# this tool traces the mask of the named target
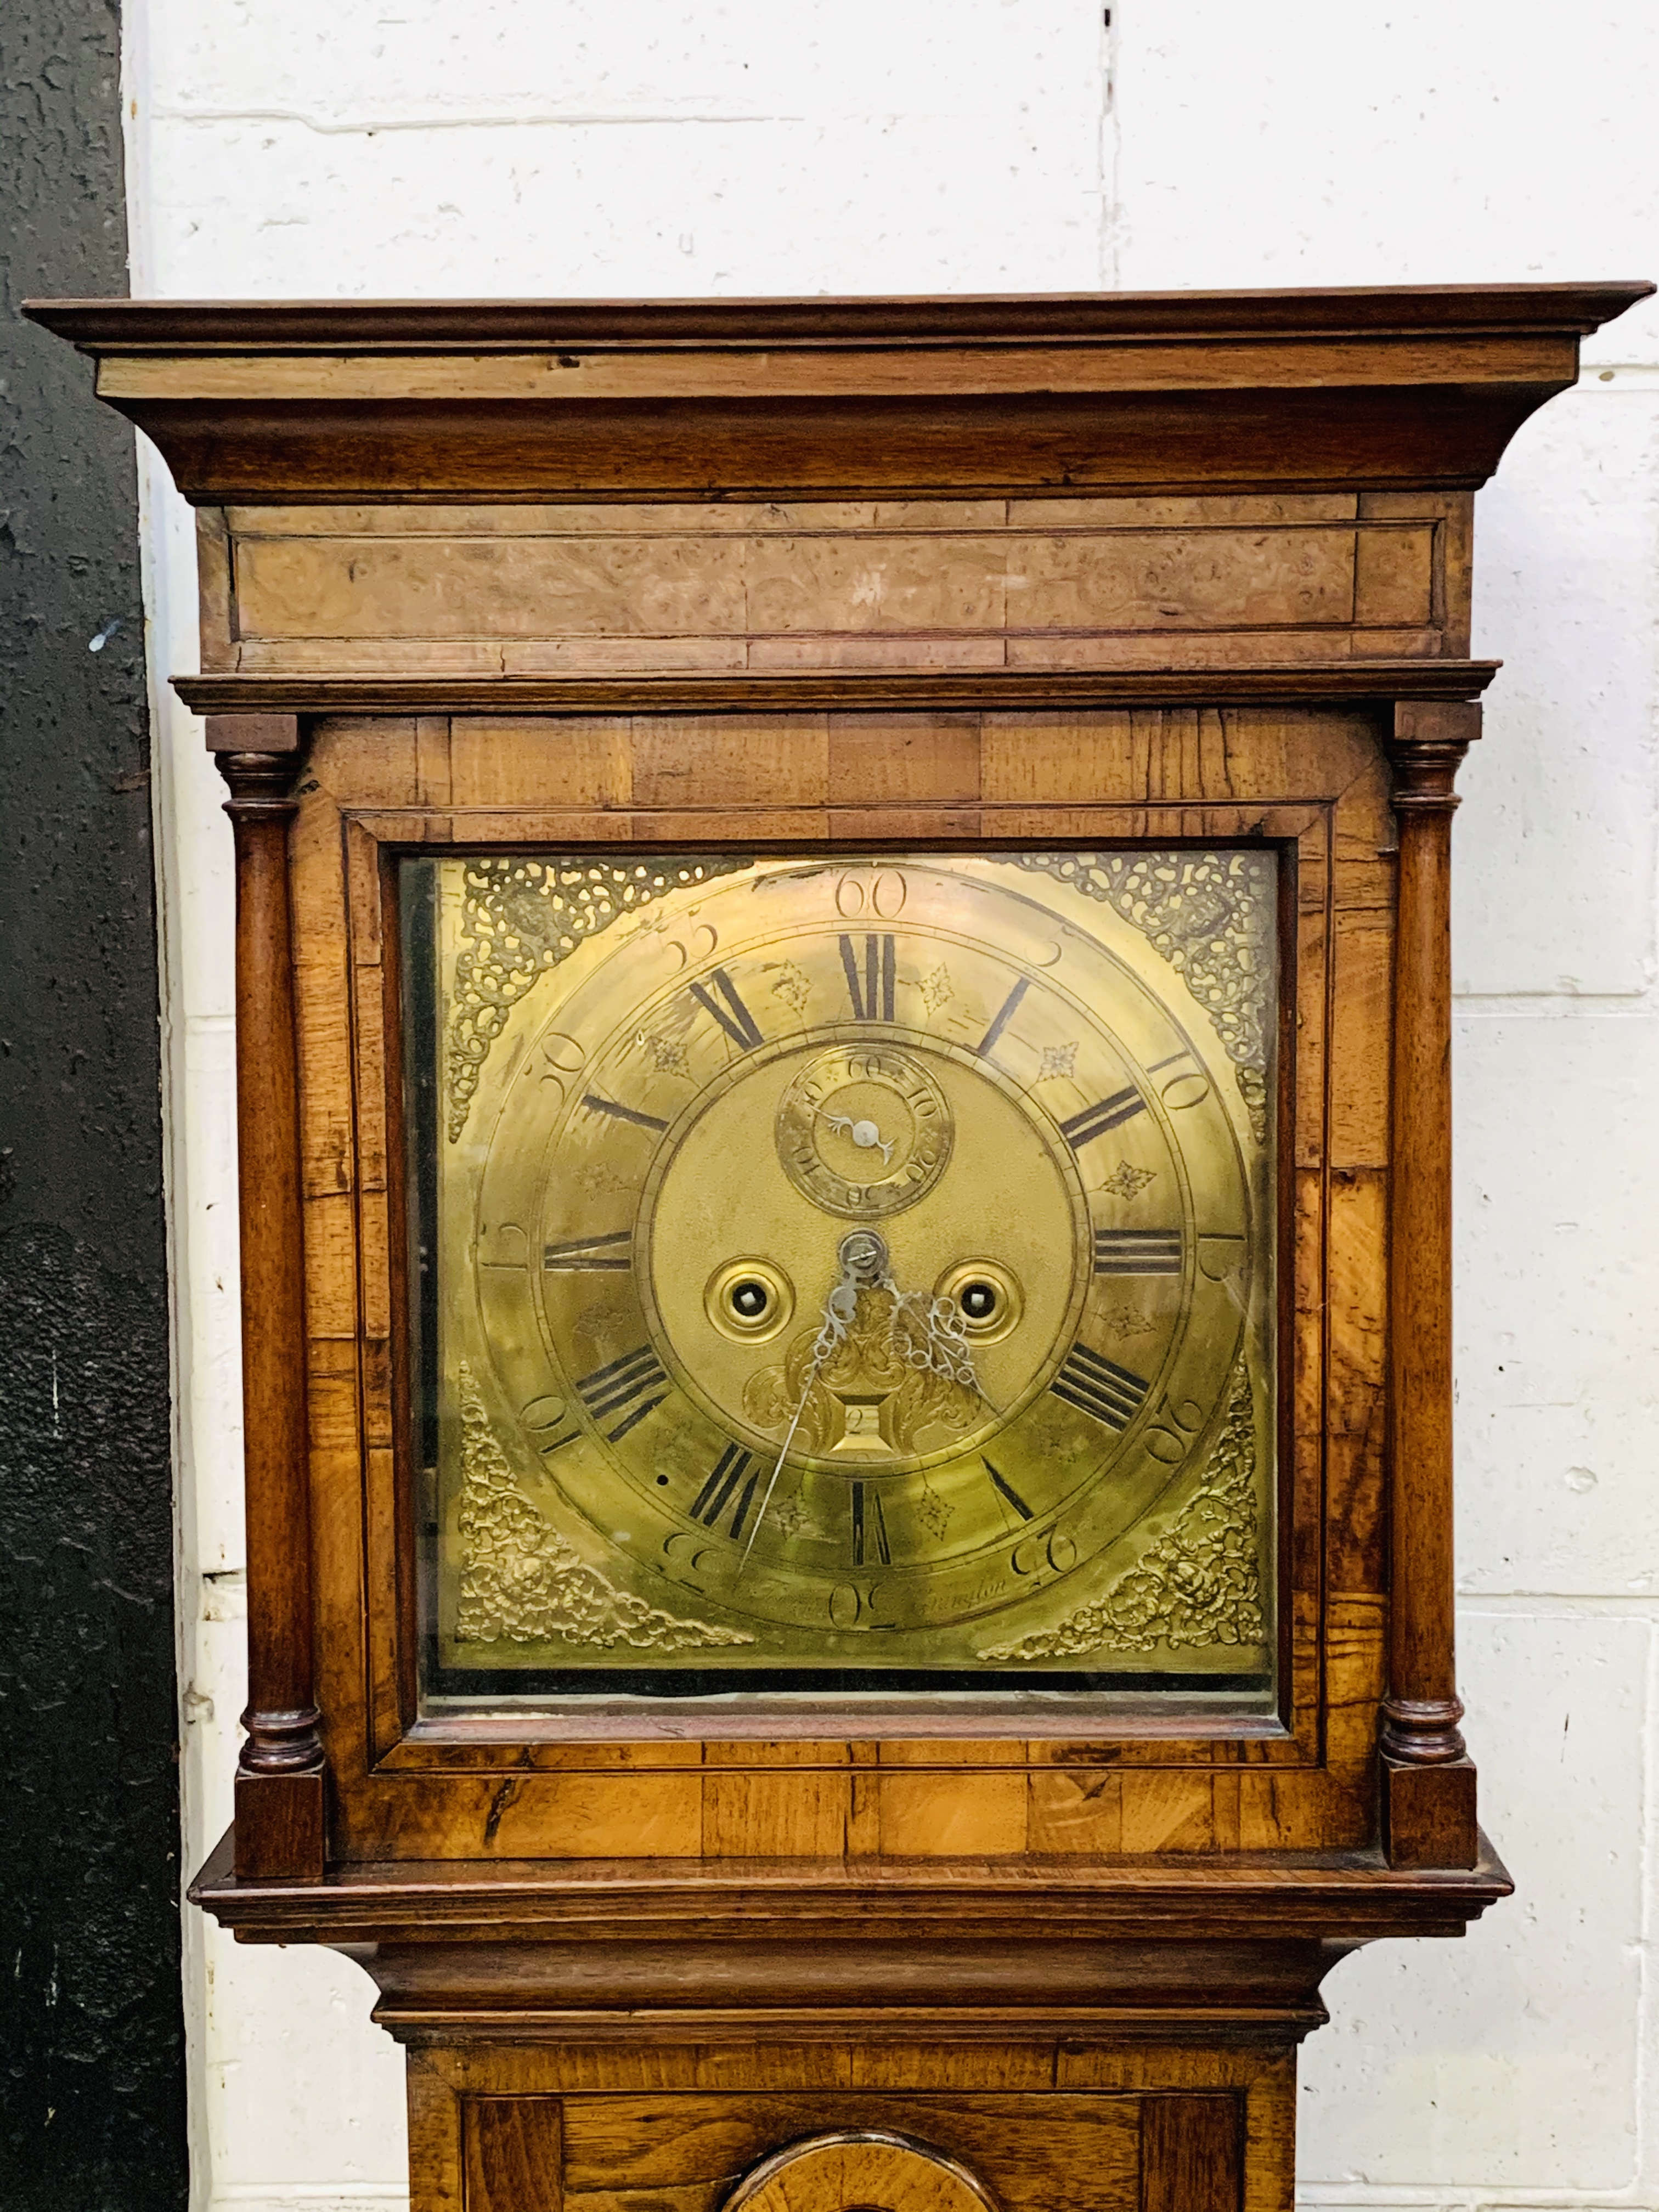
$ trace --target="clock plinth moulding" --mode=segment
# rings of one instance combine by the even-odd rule
[[[415,2212],[541,2212],[601,2188],[617,2212],[675,2193],[1064,2203],[1085,2212],[1279,2212],[1293,2184],[1295,2048],[1326,2017],[1319,1985],[1356,1946],[1384,1936],[1458,1934],[1510,1885],[1478,1825],[1453,1644],[1449,1156],[1449,815],[1494,664],[1468,658],[1472,499],[1516,427],[1576,376],[1579,339],[1650,289],[1644,284],[1087,298],[603,304],[39,302],[30,312],[97,359],[99,392],[155,441],[198,505],[204,672],[180,693],[206,720],[230,793],[238,876],[237,1012],[251,1690],[234,1826],[191,1893],[245,1940],[341,1948],[364,1966],[407,2053]],[[1249,1248],[1260,1297],[1241,1397],[1231,1358],[1154,1441],[1155,1381],[1125,1351],[1197,1304],[1206,1220],[1133,1212],[1204,1161],[1127,1046],[1122,1080],[1063,1090],[1093,1048],[1080,1025],[1018,1036],[1007,1126],[1052,1146],[1094,1261],[1066,1328],[1088,1355],[1056,1396],[1029,1362],[1036,1471],[978,1477],[1041,1632],[1004,1633],[988,1612],[982,1683],[848,1686],[879,1575],[848,1573],[787,1696],[719,1675],[765,1658],[743,1574],[811,1581],[815,1542],[921,1589],[900,1507],[943,1547],[963,1404],[924,1395],[902,1451],[887,1382],[833,1375],[857,1478],[834,1492],[847,1528],[749,1520],[785,1383],[738,1403],[746,1329],[780,1368],[810,1315],[883,1330],[975,1386],[1048,1309],[988,1237],[981,1249],[912,1243],[841,1306],[812,1241],[680,1261],[635,1339],[632,1272],[657,1264],[650,1210],[556,1224],[533,1244],[459,1200],[440,1260],[486,1317],[483,1348],[422,1365],[455,1303],[424,1288],[422,1180],[448,1147],[435,1025],[457,973],[445,908],[465,863],[705,857],[731,897],[832,860],[921,867],[945,896],[1024,869],[1031,909],[1125,977],[1087,1003],[1109,1053],[1143,986],[1195,1054],[1190,1093],[1222,1097],[1241,1159],[1260,1144]],[[861,922],[838,963],[827,921],[810,948],[715,976],[688,877],[665,895],[690,990],[640,1081],[707,1068],[845,992],[834,1016],[862,1036],[900,1018],[911,1088],[849,1092],[846,1129],[793,1163],[750,1145],[756,1187],[808,1209],[828,1192],[828,1249],[864,1206],[894,1251],[943,1208],[950,1163],[907,1211],[863,1158],[936,1091],[956,1126],[998,1005],[1042,1003],[969,932],[983,1020],[954,1040],[911,952],[939,921]],[[472,1018],[453,1174],[481,1177],[528,1070],[546,1085],[555,1194],[642,1187],[647,1152],[693,1103],[564,1086],[612,1032],[551,1035],[538,1008],[659,1005],[647,908],[623,932],[567,933]],[[459,1632],[457,1527],[467,1422],[476,1481],[599,1622],[586,1648],[545,1629],[545,1607],[492,1644]],[[1181,878],[1183,855],[1255,854],[1279,886],[1273,988],[1260,1052],[1229,1051],[1224,866]],[[1142,1522],[1085,1559],[1057,1475],[1064,1421],[1091,1419],[1097,1497],[1166,1449],[1181,1463]],[[1086,1619],[1099,1677],[1009,1690]],[[629,1689],[694,1619],[695,1695]],[[677,1490],[685,1437],[735,1424],[720,1482]],[[1167,1154],[1085,1156],[1118,1114],[1176,1133]],[[653,1567],[635,1539],[647,1511],[720,1526]],[[1243,1476],[1205,1490],[1206,1450],[1260,1405]],[[1168,911],[1076,856],[1155,856]],[[495,1357],[545,1358],[558,1389],[503,1396]],[[1257,1672],[1202,1674],[1253,1620]],[[1233,1612],[1158,1596],[1231,1575]],[[570,1506],[591,1493],[637,1503],[603,1528]],[[929,1651],[926,1607],[883,1618]],[[763,972],[787,988],[764,1024],[751,994]]]

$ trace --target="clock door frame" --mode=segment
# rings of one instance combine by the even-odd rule
[[[1382,1515],[1395,821],[1386,713],[1375,706],[1012,712],[990,706],[957,713],[326,718],[311,726],[289,839],[306,1270],[313,1660],[333,1786],[331,1849],[343,1860],[1072,1853],[1361,1848],[1376,1833],[1376,1718],[1389,1679]],[[1275,845],[1293,921],[1281,929],[1279,1715],[1184,1723],[1079,1709],[1074,1720],[951,1724],[916,1697],[914,1722],[863,1727],[830,1711],[717,1728],[646,1714],[608,1723],[525,1714],[416,1717],[404,1306],[395,867],[401,854],[560,848],[815,851],[972,845],[1249,843]]]

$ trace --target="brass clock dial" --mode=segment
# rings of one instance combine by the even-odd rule
[[[428,1169],[440,1283],[422,1354],[436,1412],[437,1644],[446,1686],[473,1669],[741,1678],[1038,1680],[1054,1675],[1247,1676],[1266,1667],[1270,1607],[1261,1570],[1271,1510],[1271,1143],[1265,1071],[1241,1062],[1237,1006],[1220,1028],[1192,988],[1230,930],[1261,1036],[1273,988],[1273,861],[1263,854],[1200,855],[1218,890],[1186,904],[1202,939],[1179,959],[1133,916],[1053,856],[921,854],[875,860],[424,862],[436,917],[421,950],[438,983],[430,1044],[449,1094]]]

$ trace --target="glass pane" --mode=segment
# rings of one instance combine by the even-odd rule
[[[863,1699],[1158,1697],[1203,1710],[1260,1710],[1273,1688],[1278,861],[1271,849],[1223,848],[817,858],[568,854],[407,860],[402,870],[415,1425],[421,1520],[424,1709],[742,1694]]]

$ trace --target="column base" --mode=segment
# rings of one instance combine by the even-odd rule
[[[1390,1868],[1410,1869],[1471,1869],[1480,1862],[1480,1843],[1476,1815],[1476,1769],[1468,1758],[1432,1765],[1401,1762],[1384,1756],[1380,1759],[1383,1848]]]

